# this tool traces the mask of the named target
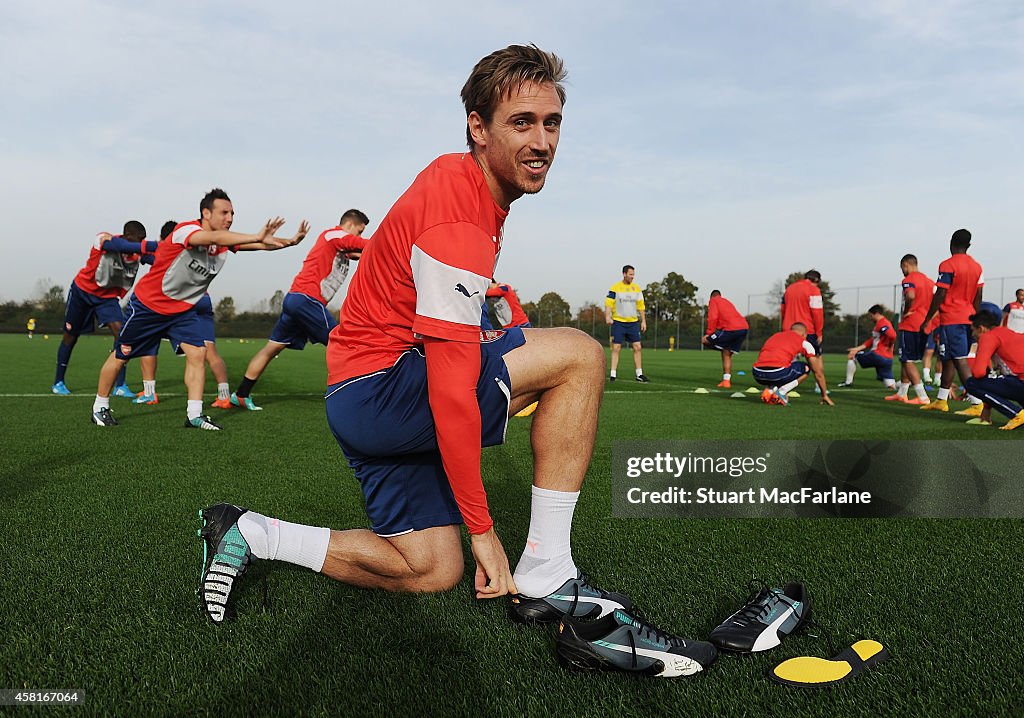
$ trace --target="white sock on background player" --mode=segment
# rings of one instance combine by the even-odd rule
[[[779,393],[783,394],[787,394],[798,386],[799,382],[797,380],[793,380],[779,388]]]

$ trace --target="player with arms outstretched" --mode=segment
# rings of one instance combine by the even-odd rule
[[[251,397],[252,389],[270,362],[286,348],[302,350],[309,341],[326,345],[330,333],[338,323],[327,309],[328,304],[346,280],[350,270],[350,262],[359,259],[368,241],[361,236],[370,219],[359,209],[350,209],[341,216],[338,225],[322,232],[309,252],[284,299],[281,314],[266,345],[252,358],[237,389],[230,397],[230,405],[251,410],[260,410]]]
[[[229,231],[235,217],[232,202],[223,189],[215,188],[205,195],[200,203],[200,218],[177,226],[166,240],[160,241],[152,270],[139,282],[125,310],[126,318],[119,341],[101,370],[91,418],[99,426],[116,426],[117,422],[109,408],[109,395],[115,376],[129,359],[156,354],[161,339],[168,337],[186,356],[185,381],[187,390],[186,427],[219,431],[219,426],[202,413],[205,353],[205,344],[195,306],[219,272],[229,251],[275,250],[298,244],[308,231],[308,223],[302,222],[296,234],[290,239],[278,239],[273,233],[285,223],[280,217],[270,220],[255,235]]]
[[[98,234],[84,266],[75,277],[69,290],[65,310],[63,337],[58,347],[55,378],[52,387],[53,394],[66,395],[71,393],[65,383],[66,371],[80,334],[92,332],[97,324],[109,328],[116,344],[122,327],[123,317],[120,301],[132,287],[141,265],[152,263],[158,242],[146,240],[146,229],[141,222],[132,220],[125,223],[121,236],[104,233]],[[119,396],[135,396],[125,383],[125,373],[123,369],[115,376],[114,395]]]

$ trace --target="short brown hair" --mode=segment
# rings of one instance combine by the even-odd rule
[[[468,116],[475,112],[488,124],[492,121],[494,111],[501,100],[511,95],[513,91],[525,83],[553,84],[561,102],[565,104],[565,91],[562,83],[567,75],[563,61],[556,55],[540,50],[535,44],[525,45],[511,45],[504,49],[496,51],[480,60],[473,69],[460,94]],[[474,143],[467,125],[466,134],[468,146],[473,149]]]
[[[350,209],[341,215],[339,222],[339,225],[344,224],[347,222],[354,222],[365,226],[369,224],[369,219],[367,215],[360,210],[356,209]]]

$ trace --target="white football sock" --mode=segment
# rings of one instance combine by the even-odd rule
[[[187,418],[190,420],[200,417],[202,414],[203,404],[202,400],[187,400]]]
[[[617,376],[617,372],[616,369],[611,369],[610,372],[610,377],[616,378],[615,377]]]
[[[729,373],[723,373],[723,380],[726,381],[732,380],[731,379],[731,374]]]
[[[897,395],[901,397],[907,397],[910,386],[909,382],[900,382],[898,385]]]
[[[923,399],[927,400],[928,396],[923,383],[918,383],[913,386],[916,395],[918,399]]]
[[[847,367],[845,383],[849,384],[853,383],[854,375],[856,371],[857,365],[855,360],[850,359],[852,360],[848,360]]]
[[[156,380],[143,380],[143,392],[145,396],[151,396],[155,395],[155,388]]]
[[[532,597],[543,597],[553,592],[568,580],[577,577],[578,571],[571,554],[570,534],[574,511],[580,492],[563,492],[544,489],[533,486],[532,490],[531,507],[531,520],[526,546],[515,570],[513,578],[520,593]]]
[[[226,383],[218,383],[218,400],[225,400],[229,399],[230,395],[230,384]]]
[[[948,388],[944,388],[940,387],[937,393],[936,400],[947,400],[949,396],[951,390]]]
[[[103,408],[109,408],[109,397],[103,397],[96,395],[94,402],[93,409],[94,414],[99,411]]]
[[[643,372],[642,368],[638,366],[635,370],[636,371],[636,375],[637,377],[642,376]]]
[[[883,382],[884,386],[891,389],[895,387],[896,387],[897,382],[893,379],[884,379]]]
[[[238,528],[254,556],[261,559],[285,561],[320,572],[326,559],[330,538],[330,529],[296,524],[265,516],[252,511],[248,511],[238,518]]]
[[[779,388],[779,392],[783,394],[787,394],[798,386],[799,382],[798,380],[794,380]]]

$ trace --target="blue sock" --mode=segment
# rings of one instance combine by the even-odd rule
[[[126,384],[126,375],[127,363],[122,365],[115,382],[115,388]]]
[[[74,346],[75,345],[67,345],[62,342],[58,345],[56,371],[54,385],[64,381],[66,372]]]

